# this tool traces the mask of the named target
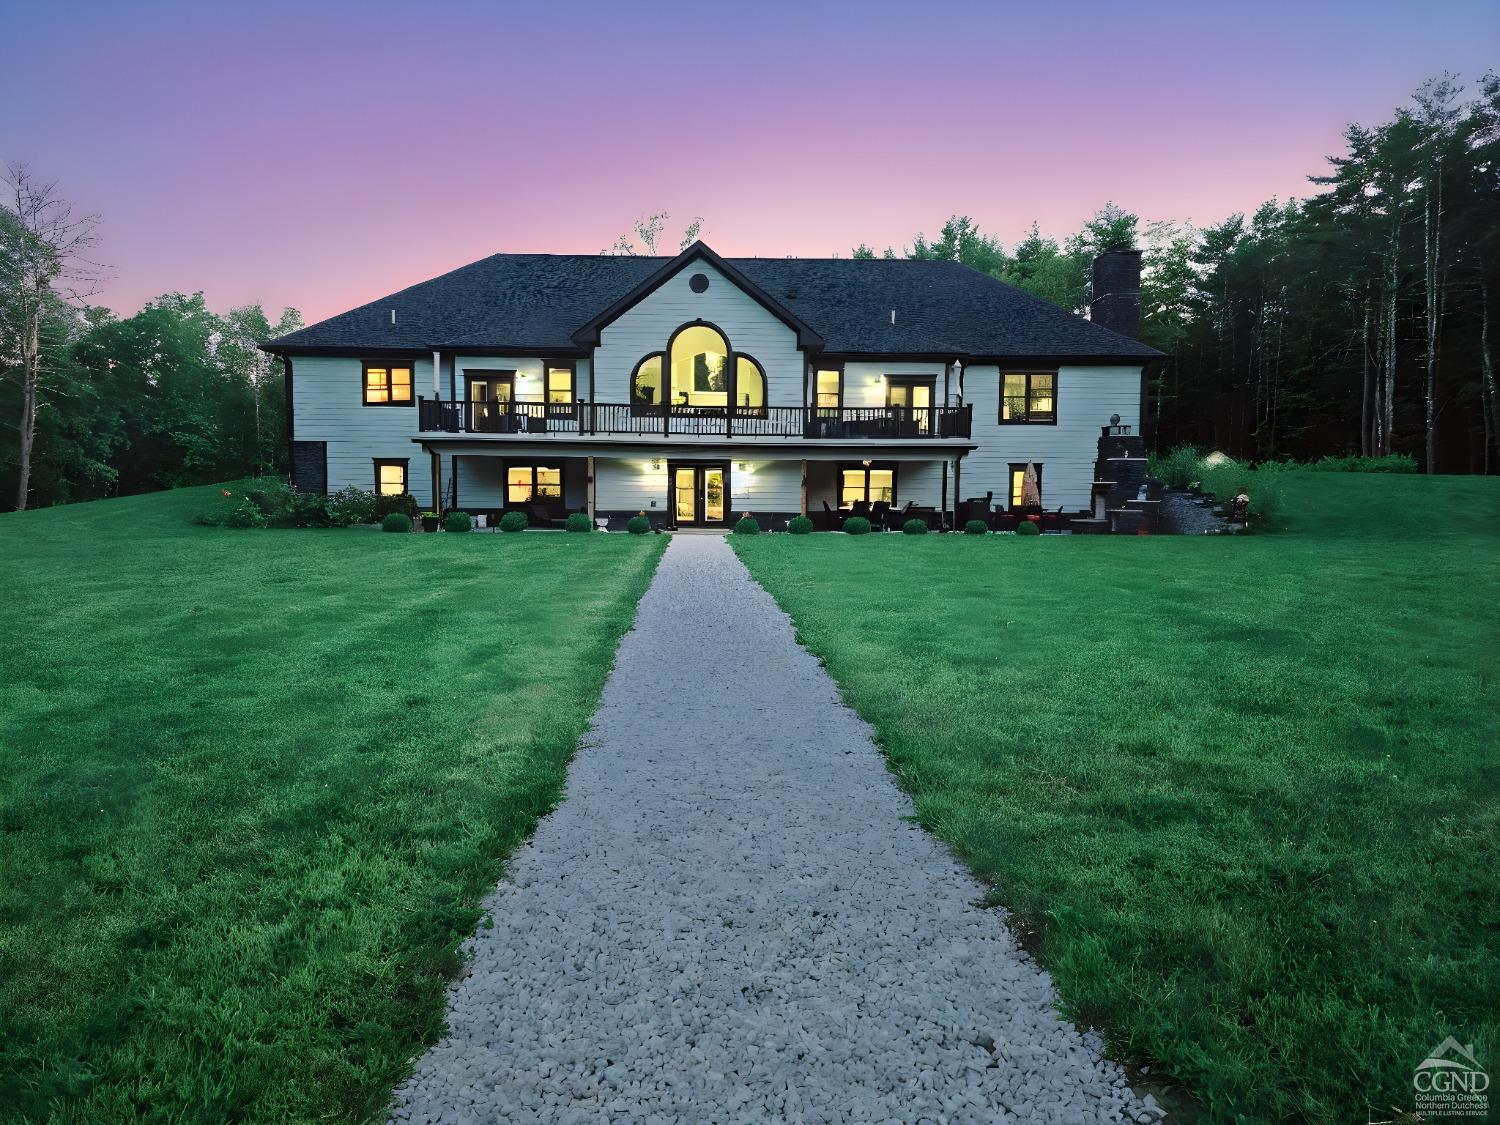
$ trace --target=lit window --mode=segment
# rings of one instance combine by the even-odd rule
[[[817,370],[815,377],[815,406],[821,410],[835,410],[840,406],[841,394],[841,371],[836,369],[830,370]]]
[[[1002,389],[1000,419],[1001,423],[1054,423],[1056,419],[1056,374],[1048,372],[1005,372],[1002,377]]]
[[[728,393],[728,368],[729,346],[727,340],[717,329],[705,324],[694,324],[681,328],[671,341],[669,375],[673,406],[726,406]]]
[[[766,378],[757,361],[748,356],[740,355],[736,357],[735,392],[735,407],[738,412],[746,414],[765,416],[766,398]]]
[[[381,495],[400,495],[407,492],[407,460],[375,460],[376,492]]]
[[[895,471],[893,467],[858,467],[841,467],[840,474],[839,502],[841,507],[847,507],[858,501],[879,502],[895,504]]]
[[[658,407],[662,404],[662,353],[656,353],[641,360],[632,375],[631,392],[631,407],[637,410]]]
[[[363,367],[363,381],[364,401],[365,405],[410,405],[412,401],[413,373],[411,365],[388,365],[376,363],[365,363]]]
[[[534,465],[511,465],[506,472],[506,499],[508,504],[516,505],[562,499],[562,471],[560,466]]]
[[[1039,463],[1033,465],[1036,475],[1036,495],[1031,505],[1027,505],[1025,493],[1025,480],[1027,465],[1012,463],[1009,467],[1009,482],[1010,507],[1014,509],[1026,506],[1039,506],[1041,502],[1041,477],[1042,467]]]
[[[571,416],[574,411],[574,369],[570,366],[558,367],[548,366],[546,373],[546,401],[548,405],[547,413],[552,416]]]

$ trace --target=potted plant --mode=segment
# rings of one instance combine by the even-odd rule
[[[420,513],[420,520],[423,531],[429,533],[437,531],[440,525],[440,517],[438,513],[434,511],[424,511]]]

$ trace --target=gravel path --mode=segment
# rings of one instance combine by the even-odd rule
[[[418,1061],[414,1076],[395,1092],[393,1122],[1046,1122],[1155,1121],[1094,1043],[1058,1018],[1049,979],[1015,946],[998,913],[973,906],[984,890],[935,839],[900,819],[911,812],[861,721],[845,707],[820,664],[796,644],[789,620],[749,575],[721,537],[675,536],[617,657],[590,734],[571,768],[566,799],[513,859],[507,876],[487,902],[494,921],[471,941],[472,965],[450,993],[449,1035]]]

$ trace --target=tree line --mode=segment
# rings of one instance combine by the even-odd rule
[[[96,218],[75,215],[54,184],[40,181],[24,167],[11,166],[0,214],[0,421],[9,439],[0,444],[0,505],[19,509],[274,473],[285,470],[284,403],[280,366],[256,348],[260,342],[303,325],[297,310],[285,309],[273,323],[259,304],[241,306],[219,315],[208,308],[201,293],[163,295],[127,318],[89,302],[102,269],[91,260]]]
[[[1304,200],[1268,201],[1254,212],[1201,228],[1171,221],[1148,221],[1110,204],[1062,243],[1033,230],[1009,252],[967,217],[954,216],[932,240],[919,234],[910,247],[883,256],[957,259],[1076,313],[1087,311],[1089,266],[1095,252],[1121,243],[1143,249],[1141,339],[1168,354],[1151,367],[1143,428],[1155,450],[1191,443],[1250,459],[1311,458],[1331,454],[1411,454],[1430,472],[1500,472],[1500,410],[1496,396],[1491,319],[1500,279],[1500,77],[1487,72],[1470,95],[1452,74],[1427,81],[1390,121],[1376,127],[1348,126],[1344,151],[1310,181],[1325,189]],[[862,244],[853,255],[872,258],[877,252]]]

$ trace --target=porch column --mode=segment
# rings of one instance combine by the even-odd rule
[[[441,354],[440,350],[434,349],[433,353],[433,394],[435,401],[441,398],[440,380]]]
[[[431,452],[432,501],[431,510],[438,513],[441,509],[440,477],[441,467],[441,456],[435,451]]]
[[[587,507],[587,514],[592,527],[595,516],[595,457],[591,455],[586,458],[587,468],[586,497]]]
[[[941,463],[941,494],[940,525],[939,530],[948,524],[948,462],[945,458]]]
[[[806,517],[808,513],[808,461],[804,458],[801,462],[800,493],[800,515]]]
[[[954,458],[954,497],[955,525],[957,521],[957,508],[963,504],[961,485],[961,467],[962,455]],[[955,530],[963,530],[958,528],[955,526]]]

